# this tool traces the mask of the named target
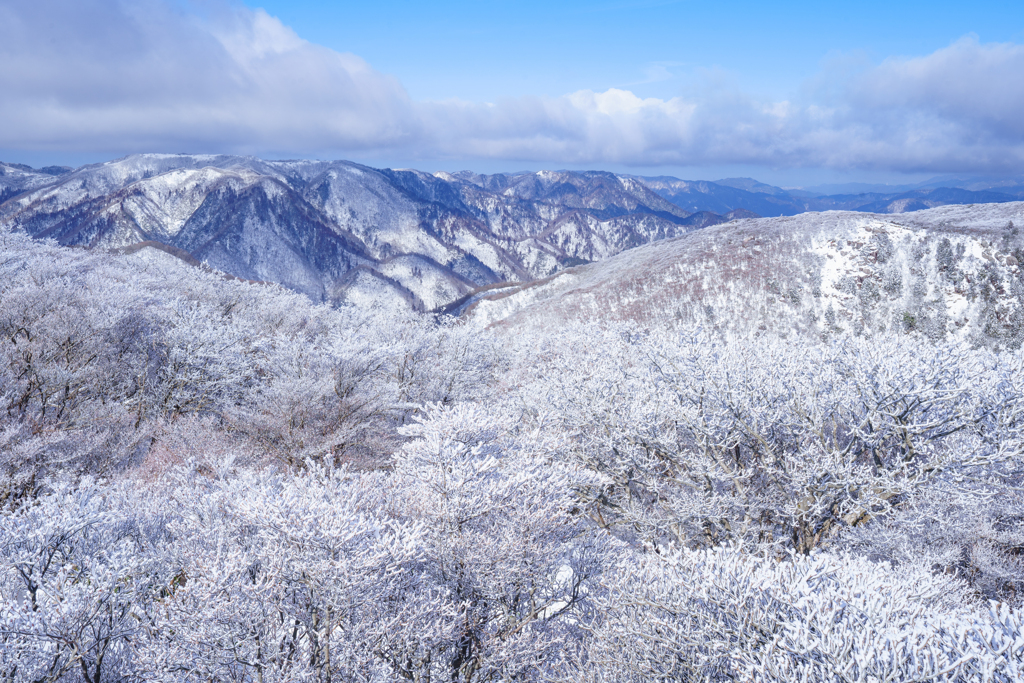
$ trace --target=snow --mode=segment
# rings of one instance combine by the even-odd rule
[[[84,167],[63,177],[44,177],[13,170],[0,177],[0,184],[22,178],[28,193],[5,204],[0,221],[5,228],[51,235],[63,243],[117,248],[152,239],[198,253],[218,267],[248,279],[274,279],[318,297],[354,266],[373,267],[431,308],[459,299],[474,286],[548,278],[568,264],[612,259],[631,246],[658,243],[654,251],[639,251],[650,264],[625,255],[618,263],[584,273],[588,286],[559,279],[538,285],[502,304],[502,316],[513,312],[513,300],[534,305],[566,295],[560,315],[627,315],[636,307],[649,308],[651,317],[689,316],[688,305],[748,311],[759,316],[771,309],[818,318],[831,309],[845,325],[882,325],[863,316],[861,287],[881,286],[883,278],[923,281],[923,304],[907,292],[886,302],[888,316],[922,305],[945,310],[963,326],[979,322],[982,308],[971,303],[978,294],[977,278],[989,264],[1013,273],[1018,266],[1002,239],[1011,220],[1024,226],[1024,204],[951,206],[895,216],[833,212],[759,221],[740,221],[708,233],[717,237],[673,245],[693,228],[648,212],[610,218],[586,207],[627,211],[642,204],[660,211],[672,207],[637,180],[610,175],[547,171],[492,178],[460,174],[379,171],[348,162],[264,161],[251,157],[149,154]],[[205,201],[221,192],[247,193],[257,207],[265,198],[281,221],[259,213],[243,217],[245,240],[211,230],[198,236],[187,227]],[[967,284],[943,280],[951,274],[934,266],[937,246],[926,236],[937,230],[965,253],[955,271],[970,280]],[[881,234],[899,246],[900,275],[893,264],[882,268],[864,248]],[[797,303],[790,294],[764,293],[775,279],[802,291],[811,287],[801,269],[820,277],[818,298]],[[319,259],[312,244],[322,244],[322,227],[335,231],[345,255],[329,264]],[[744,247],[729,241],[728,233],[773,235],[777,242],[755,241]],[[910,262],[915,243],[925,249],[927,267]],[[562,182],[577,188],[562,199],[548,193]],[[687,266],[677,270],[665,260],[674,253]],[[765,272],[763,262],[783,269],[778,276]],[[218,216],[209,216],[202,225],[215,226]],[[613,295],[601,292],[606,287],[621,290]]]
[[[995,314],[1008,335],[1013,333],[1011,317],[1024,308],[1024,297],[1017,287],[1020,269],[1009,252],[1023,241],[1007,231],[1012,216],[1024,221],[1024,203],[963,207],[946,207],[898,216],[843,212],[830,212],[782,218],[743,220],[629,250],[603,261],[571,269],[545,281],[524,285],[509,291],[482,294],[468,315],[482,324],[523,324],[545,326],[565,321],[626,318],[665,325],[688,321],[732,328],[757,320],[763,328],[789,334],[803,331],[821,335],[835,326],[865,334],[894,329],[905,324],[930,326],[931,333],[974,339],[990,335]],[[944,239],[953,253],[964,253],[951,264],[938,264],[938,249]],[[995,289],[982,284],[984,268],[988,278],[1000,277],[1003,284]]]
[[[150,266],[156,266],[158,269],[180,267],[183,263],[180,259],[158,248],[148,246],[132,253],[127,257],[132,260]]]
[[[152,178],[141,180],[129,186],[137,190],[139,194],[132,194],[123,201],[124,210],[154,239],[171,239],[180,233],[183,226],[205,200],[212,187],[229,183],[236,189],[259,182],[260,176],[250,171],[236,172],[209,167],[198,169],[177,169]],[[279,195],[280,191],[275,184],[266,183],[265,188],[270,196]]]
[[[398,293],[393,285],[374,273],[364,270],[360,270],[355,272],[350,282],[346,284],[337,297],[341,301],[369,310],[376,309],[395,311],[412,311],[412,304],[407,299]]]
[[[431,261],[416,255],[404,255],[382,262],[377,269],[384,275],[396,281],[415,295],[423,304],[426,310],[432,310],[440,307],[463,296],[472,289],[472,285],[455,277],[450,271]]]
[[[484,241],[472,233],[465,232],[458,235],[454,242],[455,246],[472,255],[493,271],[510,279],[516,279],[513,272],[501,257],[498,250],[494,245]]]

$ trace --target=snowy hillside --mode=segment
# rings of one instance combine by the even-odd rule
[[[466,315],[483,323],[546,325],[556,321],[633,320],[651,324],[690,322],[725,330],[761,329],[781,333],[833,334],[842,331],[870,333],[916,329],[935,339],[948,336],[1019,344],[1024,323],[1024,234],[1024,203],[945,207],[896,216],[838,212],[735,221],[620,254],[606,261],[572,268],[545,280],[481,294],[464,310]]]
[[[52,181],[54,176],[62,175],[71,170],[64,167],[47,167],[37,170],[22,164],[15,164],[0,162],[0,205],[8,199],[46,184]]]
[[[599,261],[629,249],[736,219],[834,209],[899,213],[943,205],[1011,201],[1010,186],[987,190],[928,186],[897,194],[873,193],[825,196],[791,192],[742,177],[716,182],[622,176],[604,172],[547,171],[491,175],[375,169],[344,161],[272,161],[236,156],[145,154],[74,169],[52,167],[36,170],[20,164],[0,164],[0,227],[54,239],[62,244],[122,249],[149,242],[162,244],[218,270],[246,280],[276,282],[320,301],[375,301],[429,311],[452,305],[483,285],[544,279],[572,266]]]
[[[470,296],[465,307],[505,323],[484,328],[395,306],[398,280],[419,282],[438,299],[450,296],[441,263],[422,255],[364,256],[339,281],[351,305],[326,305],[273,284],[252,284],[202,267],[188,251],[151,240],[119,249],[74,249],[0,230],[0,677],[5,683],[383,681],[642,683],[653,681],[900,681],[1017,683],[1024,668],[1024,349],[1018,348],[1021,204],[943,209],[900,218],[840,212],[792,219],[744,220],[628,251],[527,286],[497,283]],[[265,211],[277,231],[291,215],[281,205],[258,206],[255,198],[290,191],[295,181],[229,170],[220,177],[241,218],[224,221],[225,235],[286,244],[287,233],[251,230],[249,205]],[[163,195],[193,201],[184,170]],[[199,235],[209,224],[189,217],[176,234]],[[173,210],[151,219],[173,231]],[[889,334],[853,334],[888,323]]]
[[[692,216],[635,180],[606,173],[547,172],[493,176],[428,174],[417,171],[378,170],[343,161],[265,161],[251,157],[147,154],[84,167],[58,177],[4,165],[0,189],[8,193],[0,208],[0,226],[67,244],[120,249],[145,242],[157,242],[175,248],[216,269],[244,279],[277,282],[318,300],[367,300],[367,286],[374,290],[373,300],[409,301],[416,309],[434,309],[462,297],[476,287],[503,281],[527,281],[553,274],[567,265],[604,258],[636,245],[671,237],[727,219],[707,212]]]

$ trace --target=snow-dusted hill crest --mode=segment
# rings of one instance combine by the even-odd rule
[[[788,217],[739,220],[619,254],[605,261],[571,268],[546,279],[480,293],[461,308],[465,316],[484,324],[543,326],[597,319],[634,320],[646,325],[670,325],[683,321],[739,332],[770,330],[777,333],[826,335],[843,330],[859,333],[916,330],[933,337],[957,336],[983,343],[1021,344],[1024,328],[1024,202],[969,206],[950,206],[897,216],[844,212],[829,212]]]
[[[40,169],[35,169],[23,164],[0,162],[0,204],[13,197],[51,182],[55,176],[59,176],[72,171],[68,167],[51,166]]]
[[[68,244],[117,249],[149,241],[175,248],[214,268],[247,280],[276,282],[319,299],[408,302],[415,308],[432,309],[448,304],[480,286],[503,281],[527,281],[548,276],[569,265],[602,259],[635,246],[680,235],[728,219],[706,211],[691,215],[635,180],[601,172],[563,172],[486,176],[375,169],[344,161],[266,161],[251,157],[147,154],[91,165],[57,176],[21,167],[3,167],[0,188],[9,194],[0,206],[0,227]]]
[[[787,190],[762,183],[750,178],[732,178],[715,181],[688,181],[666,176],[635,178],[656,193],[686,210],[724,213],[741,207],[767,217],[786,216],[815,211],[843,210],[876,213],[904,213],[947,205],[1012,202],[1024,199],[1024,187],[1019,178],[983,181],[978,179],[937,178],[915,187],[907,186],[888,190],[883,186],[866,185],[850,193],[851,186],[838,186],[831,189],[846,189],[844,194],[825,194],[815,191]]]

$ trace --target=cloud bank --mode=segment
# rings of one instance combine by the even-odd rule
[[[516,98],[489,103],[412,101],[398,80],[380,73],[358,57],[311,44],[265,12],[232,7],[200,18],[159,0],[124,2],[97,0],[9,0],[0,9],[0,149],[125,152],[188,151],[369,154],[428,159],[484,159],[526,163],[659,166],[742,164],[848,170],[1019,173],[1024,159],[1024,44],[983,44],[970,36],[924,57],[893,58],[854,73],[818,73],[798,100],[764,101],[731,89],[709,88],[691,97],[641,99],[628,90],[582,91],[555,98]]]

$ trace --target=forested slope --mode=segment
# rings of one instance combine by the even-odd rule
[[[987,341],[911,325],[863,330],[840,324],[826,336],[734,324],[717,329],[685,319],[560,319],[492,327],[376,308],[330,307],[283,289],[228,278],[147,247],[130,254],[67,248],[6,232],[0,235],[0,498],[0,674],[8,681],[593,681],[812,680],[1016,681],[1024,669],[1021,463],[1024,446],[1024,356],[1010,334]]]
[[[480,294],[462,312],[482,323],[524,326],[581,321],[618,320],[656,326],[699,326],[742,335],[756,330],[786,336],[872,335],[916,330],[933,339],[969,339],[973,344],[1021,345],[1024,326],[1024,232],[1024,203],[1017,202],[971,207],[950,206],[896,216],[841,212],[733,221],[681,237],[633,249],[599,263],[570,268],[547,279]]]
[[[493,176],[430,174],[412,170],[375,169],[345,161],[265,161],[251,156],[142,154],[74,169],[55,169],[55,175],[0,163],[0,227],[54,240],[66,245],[124,249],[154,241],[242,279],[276,282],[319,301],[380,302],[428,311],[454,301],[477,286],[503,281],[524,281],[551,274],[568,264],[597,260],[639,244],[674,236],[728,219],[708,212],[691,215],[634,180],[602,172],[543,172]]]

